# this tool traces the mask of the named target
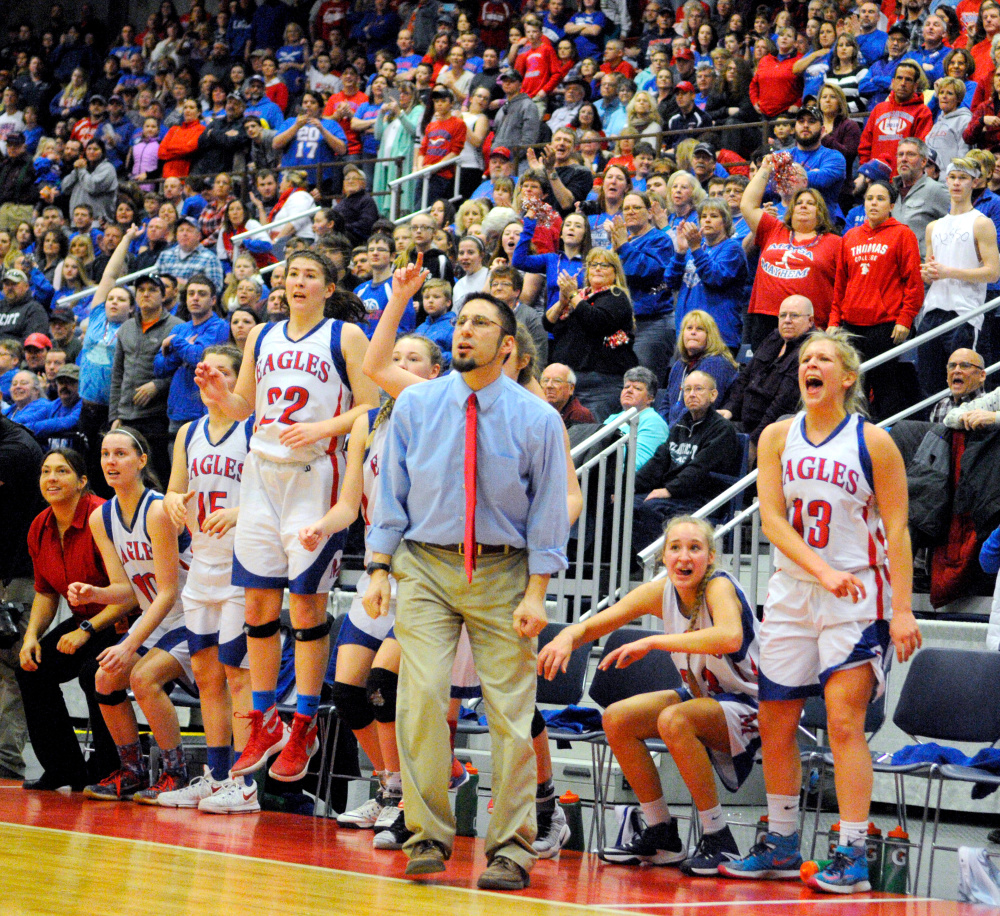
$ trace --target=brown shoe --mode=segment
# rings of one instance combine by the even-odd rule
[[[477,883],[478,889],[501,890],[520,890],[530,886],[530,880],[528,872],[508,857],[498,854],[493,858],[488,867],[479,878]]]
[[[405,876],[416,876],[437,873],[445,870],[444,862],[446,857],[444,848],[437,842],[428,840],[417,844],[405,869]]]

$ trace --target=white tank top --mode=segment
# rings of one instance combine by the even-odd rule
[[[783,491],[788,521],[818,555],[834,569],[849,572],[886,567],[885,532],[875,499],[872,463],[864,438],[864,420],[860,415],[848,414],[836,430],[821,443],[814,445],[805,436],[805,413],[799,412],[791,422],[781,457]],[[781,552],[776,550],[775,568],[801,580],[817,580]]]
[[[943,265],[963,269],[974,269],[983,265],[976,251],[974,232],[974,222],[982,215],[977,209],[958,215],[946,215],[936,222],[932,231],[932,247],[934,258]],[[986,302],[987,282],[975,283],[952,279],[943,279],[932,282],[927,292],[924,305],[926,311],[937,309],[961,315]],[[969,322],[979,330],[984,320],[981,315]]]
[[[188,489],[197,491],[197,496],[188,503],[188,528],[191,533],[191,545],[194,555],[200,563],[210,566],[228,565],[232,562],[235,527],[221,537],[206,534],[201,531],[201,523],[216,510],[239,506],[241,477],[253,427],[253,417],[242,423],[233,423],[216,444],[211,441],[208,428],[209,418],[205,416],[191,423],[185,441],[188,475]]]
[[[152,544],[147,528],[147,517],[150,506],[163,498],[161,494],[147,488],[140,500],[131,527],[125,523],[117,496],[102,505],[102,511],[105,530],[113,544],[130,582],[138,605],[143,613],[148,610],[157,594]],[[185,530],[179,538],[180,563],[178,571],[177,596],[183,591],[191,561],[190,534]],[[160,626],[170,630],[183,624],[182,606],[179,597]]]
[[[722,695],[737,697],[751,703],[756,703],[758,695],[759,650],[757,620],[741,586],[731,575],[723,571],[716,571],[711,578],[723,577],[733,584],[741,606],[741,620],[743,631],[742,645],[737,651],[723,655],[691,654],[672,652],[671,657],[686,685],[693,695],[717,699]],[[688,631],[692,621],[684,615],[675,588],[668,582],[663,592],[662,613],[665,633],[677,634]],[[703,630],[712,627],[714,623],[704,598],[697,612],[696,628]],[[693,681],[697,688],[690,688]]]
[[[292,449],[280,443],[281,430],[294,423],[330,420],[351,409],[353,400],[341,347],[342,321],[326,318],[299,340],[293,342],[287,335],[287,321],[270,324],[259,334],[255,347],[256,389],[256,428],[250,443],[251,450],[273,461],[307,463],[336,452],[343,458],[344,438],[324,439],[305,447]]]

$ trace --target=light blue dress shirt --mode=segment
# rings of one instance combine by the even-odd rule
[[[566,467],[562,422],[555,409],[504,376],[478,391],[476,540],[483,545],[506,545],[527,550],[529,574],[552,575],[568,567],[565,550],[569,534]],[[465,512],[464,473],[466,403],[472,391],[460,373],[406,388],[396,401],[389,424],[380,470],[380,484],[368,546],[375,553],[393,554],[402,539],[439,545],[461,544],[464,539]]]

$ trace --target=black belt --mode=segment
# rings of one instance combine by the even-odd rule
[[[506,555],[519,552],[524,548],[517,548],[510,545],[489,545],[476,543],[475,556]],[[434,549],[455,553],[464,556],[465,552],[465,548],[464,544],[448,544],[444,545],[421,542],[415,542],[424,547]]]
[[[641,323],[647,321],[657,320],[672,317],[673,311],[663,312],[664,313],[637,315],[635,317],[636,322]]]

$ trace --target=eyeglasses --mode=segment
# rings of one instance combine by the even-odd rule
[[[804,313],[790,312],[780,312],[778,315],[779,320],[797,320],[808,316]]]
[[[491,283],[491,289],[513,289],[513,283],[509,281],[498,280]]]
[[[551,387],[559,387],[568,384],[568,379],[552,378],[542,378],[540,384],[542,388]]]
[[[683,388],[683,392],[685,395],[689,393],[702,393],[707,391],[711,389],[704,386],[686,386]]]
[[[472,316],[460,316],[455,323],[455,329],[461,329],[467,324],[471,322],[473,328],[477,330],[481,330],[486,328],[491,325],[502,328],[501,324],[483,315],[476,315]]]
[[[961,361],[957,362],[947,362],[946,367],[947,371],[952,371],[956,369],[960,369],[966,371],[973,369],[982,371],[985,367],[966,361]]]

